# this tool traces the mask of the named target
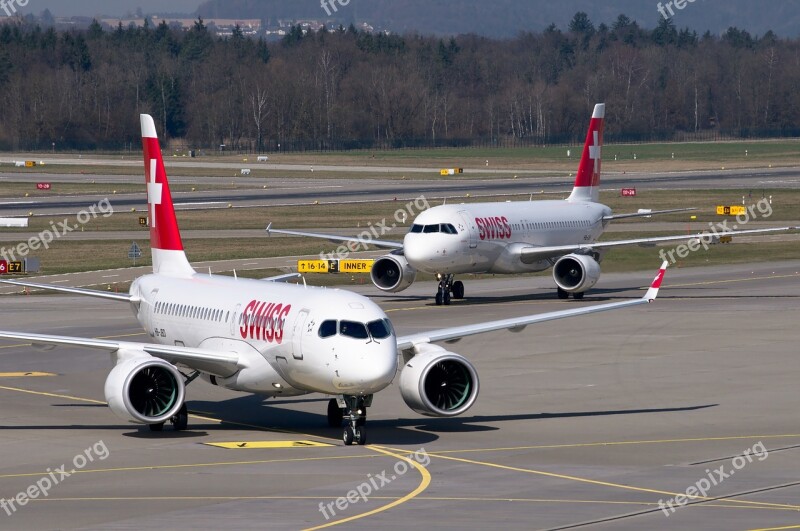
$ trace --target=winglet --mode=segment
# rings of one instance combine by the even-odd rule
[[[266,228],[266,233],[267,231],[268,236],[271,236],[271,230],[272,222],[270,222]]]
[[[643,298],[649,302],[651,302],[657,298],[658,292],[664,277],[666,270],[668,266],[668,261],[664,261],[662,264],[660,269],[647,292]]]

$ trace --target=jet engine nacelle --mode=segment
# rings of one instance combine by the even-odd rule
[[[144,424],[158,424],[166,421],[176,414],[184,403],[185,389],[183,377],[175,367],[166,361],[142,353],[142,357],[135,357],[120,362],[112,369],[105,383],[105,396],[111,410],[119,417],[130,422]]]
[[[416,276],[416,271],[413,267],[409,265],[405,257],[399,254],[390,254],[379,258],[374,262],[370,274],[371,280],[376,287],[383,291],[394,293],[407,289],[414,281]]]
[[[462,414],[472,406],[477,398],[479,390],[479,379],[474,366],[463,356],[447,351],[439,346],[427,344],[419,347],[422,351],[406,363],[401,372],[399,386],[403,398],[408,407],[420,414],[433,417],[452,417]]]
[[[578,293],[587,291],[594,286],[600,277],[601,271],[599,263],[593,258],[586,255],[571,254],[562,257],[557,261],[553,268],[553,275],[556,285],[562,289],[570,293]]]

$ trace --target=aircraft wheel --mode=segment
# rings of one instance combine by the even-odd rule
[[[172,417],[171,421],[175,430],[180,431],[186,430],[188,426],[188,409],[185,403],[184,403],[176,415]]]
[[[348,425],[344,428],[343,435],[343,440],[344,444],[348,446],[353,444],[355,439],[355,435],[354,431],[352,427]]]
[[[162,423],[154,424],[149,424],[149,427],[150,431],[155,432],[161,432],[163,429],[164,425],[163,421]]]
[[[453,283],[452,292],[453,298],[458,299],[463,299],[465,291],[464,289],[464,285],[462,281],[457,281]]]
[[[439,306],[443,304],[443,295],[441,291],[438,291],[435,297],[435,303],[438,307]]]
[[[559,287],[557,290],[558,298],[563,300],[564,299],[568,299],[569,295],[569,293],[561,288]]]
[[[578,300],[582,300],[584,297],[585,292],[577,292],[573,294],[574,299]]]
[[[341,427],[343,420],[343,409],[339,407],[338,403],[336,399],[330,399],[328,403],[327,418],[328,423],[329,427]]]
[[[366,434],[366,430],[364,426],[360,426],[355,428],[354,432],[354,436],[355,442],[359,445],[365,445],[367,438]]]
[[[444,292],[443,297],[443,301],[442,301],[444,305],[450,305],[451,301],[451,296],[449,292]]]

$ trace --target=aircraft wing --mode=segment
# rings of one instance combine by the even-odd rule
[[[241,369],[239,357],[236,353],[220,352],[194,348],[100,339],[81,338],[73,337],[4,331],[0,331],[0,339],[8,339],[27,342],[39,346],[65,346],[89,348],[113,353],[121,350],[128,351],[141,351],[174,364],[178,363],[220,376],[226,377]]]
[[[800,229],[800,227],[786,227],[718,232],[707,232],[691,234],[621,240],[604,241],[587,244],[579,244],[552,246],[537,246],[523,247],[520,251],[520,258],[523,263],[532,263],[544,259],[552,258],[573,252],[586,251],[632,245],[644,246],[673,241],[686,241],[698,239],[708,242],[723,236],[732,236],[778,232],[796,230]]]
[[[289,273],[264,278],[260,279],[263,281],[276,282],[286,282],[293,279],[298,278],[301,276],[299,273]]]
[[[328,240],[334,242],[352,242],[364,245],[371,245],[377,247],[396,249],[403,249],[402,242],[369,239],[368,240],[356,237],[352,237],[315,233],[272,228],[271,222],[266,229],[268,234],[274,233],[315,238]]]
[[[405,336],[397,337],[398,352],[413,351],[417,345],[439,341],[454,342],[464,337],[504,329],[514,332],[519,332],[529,325],[548,321],[634,306],[651,302],[656,298],[669,262],[664,261],[659,271],[645,295],[641,299],[636,299],[558,311],[521,317],[512,318],[470,325],[448,328]]]
[[[658,210],[654,211],[649,209],[641,209],[636,213],[629,213],[605,216],[603,217],[603,221],[609,221],[621,219],[625,219],[639,217],[649,217],[655,215],[659,215],[683,212],[698,210],[697,208],[691,207],[689,208],[682,208],[663,210]]]
[[[114,293],[106,291],[52,285],[16,280],[0,280],[1,283],[37,289],[43,289],[66,293],[82,295],[112,300],[128,302],[139,302],[138,298],[126,293]]]

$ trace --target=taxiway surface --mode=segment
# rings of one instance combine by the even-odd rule
[[[358,529],[450,528],[455,529],[754,529],[800,524],[800,441],[797,372],[800,368],[800,262],[669,270],[659,300],[652,305],[532,326],[520,333],[499,332],[473,337],[445,347],[473,360],[481,377],[481,394],[475,406],[460,418],[431,420],[413,413],[403,403],[395,384],[377,396],[368,421],[369,446],[343,447],[337,430],[325,427],[325,398],[317,396],[265,401],[195,382],[186,389],[191,416],[188,432],[155,434],[121,422],[103,405],[103,384],[110,366],[106,354],[64,347],[46,352],[8,341],[0,343],[0,498],[10,499],[63,465],[69,474],[44,495],[10,512],[0,509],[0,527],[21,529],[296,529],[330,525]],[[640,296],[653,275],[646,273],[604,276],[585,301],[555,301],[549,277],[466,281],[467,299],[446,307],[435,307],[428,296],[435,286],[423,282],[397,296],[376,296],[400,334]],[[125,304],[64,296],[3,297],[0,312],[3,329],[147,341]],[[718,469],[727,476],[705,494],[667,515],[658,507],[707,477],[717,478]],[[366,501],[338,501],[365,484],[375,484]],[[256,448],[277,441],[295,441],[292,448]],[[208,445],[231,441],[234,450]],[[84,465],[78,455],[94,457]],[[417,452],[408,462],[398,457]]]

